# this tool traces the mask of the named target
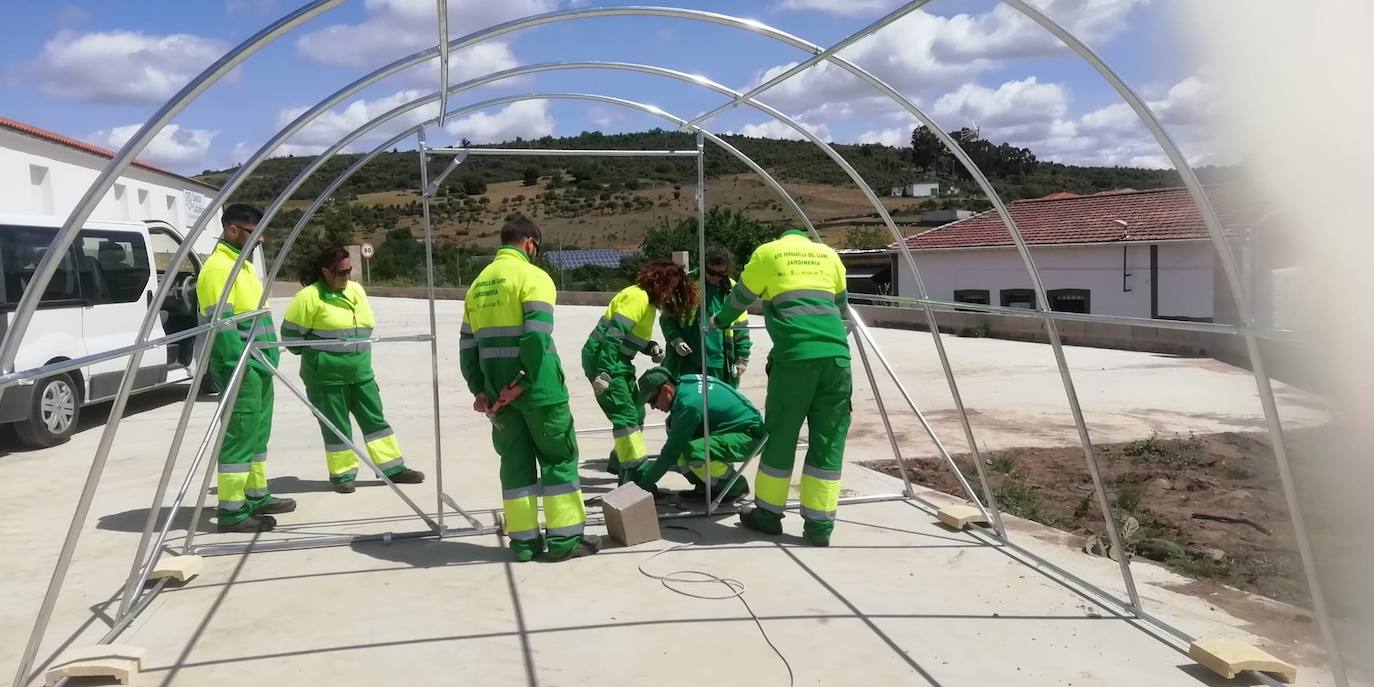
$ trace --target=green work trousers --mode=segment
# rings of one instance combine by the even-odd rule
[[[827,536],[833,528],[839,494],[844,448],[851,419],[851,365],[847,358],[823,358],[791,362],[773,361],[770,366],[764,417],[764,427],[768,437],[756,480],[756,503],[759,517],[782,518],[789,492],[801,424],[807,422],[809,444],[805,458],[800,491],[801,511],[806,531]]]
[[[329,427],[330,423],[350,439],[352,435],[352,421],[349,417],[355,418],[363,434],[364,444],[370,460],[384,474],[389,477],[405,470],[406,466],[394,432],[384,417],[378,386],[374,379],[350,384],[306,384],[307,399],[328,419],[329,423],[319,423],[324,445],[326,463],[331,484],[341,484],[354,481],[358,473],[358,457],[347,441]]]
[[[580,545],[585,524],[585,509],[579,485],[578,451],[573,422],[567,401],[556,404],[530,407],[506,406],[496,413],[492,428],[492,440],[500,459],[500,477],[503,493],[503,509],[510,545],[519,560],[528,560],[545,548],[545,538],[541,536],[538,512],[539,499],[542,495],[547,531],[547,546],[550,554],[560,556]]]
[[[595,399],[611,423],[615,455],[619,463],[622,476],[629,474],[642,462],[647,454],[642,428],[646,415],[645,405],[635,403],[636,380],[632,369],[629,373],[611,376],[610,387]]]
[[[248,365],[235,396],[217,462],[217,476],[218,522],[222,525],[234,525],[248,518],[254,510],[272,499],[266,476],[267,447],[270,436],[273,411],[274,389],[271,373]]]
[[[708,472],[705,459],[705,438],[692,440],[677,461],[678,469],[694,484],[705,484],[709,472],[712,496],[719,494],[737,473],[731,463],[742,463],[748,459],[759,444],[760,438],[747,432],[729,432],[717,434],[713,433],[710,438],[710,464]],[[741,476],[733,482],[730,492],[732,496],[747,492],[748,484],[746,478]]]

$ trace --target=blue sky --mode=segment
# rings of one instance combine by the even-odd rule
[[[1164,166],[1163,158],[1109,87],[1044,32],[992,0],[936,0],[843,53],[912,98],[947,129],[977,124],[988,139],[1032,147],[1044,158],[1080,163]],[[14,30],[0,44],[0,114],[110,147],[121,145],[168,96],[226,50],[299,4],[299,0],[109,0],[65,3],[40,0],[10,0],[5,17]],[[434,0],[351,0],[266,47],[183,112],[143,156],[187,173],[239,163],[296,114],[370,70],[435,44]],[[745,88],[805,57],[800,51],[763,37],[700,22],[643,16],[587,19],[514,32],[453,55],[453,83],[498,69],[543,62],[600,60],[648,63],[703,75],[731,87]],[[1084,38],[1148,99],[1197,161],[1213,161],[1199,125],[1213,94],[1175,19],[1181,0],[1038,0],[1036,4]],[[760,97],[832,141],[907,141],[913,120],[849,75],[827,66],[809,71]],[[441,142],[466,137],[478,142],[593,130],[626,131],[666,125],[659,119],[606,105],[564,101],[537,101],[491,108],[457,118],[433,137]],[[453,107],[512,93],[559,92],[597,93],[645,102],[688,118],[722,103],[721,96],[697,87],[645,75],[599,71],[563,71],[485,86],[454,96]],[[901,4],[898,0],[678,0],[672,5],[749,17],[823,46],[841,39]],[[293,139],[282,152],[315,153],[379,113],[437,89],[437,65],[433,61],[376,84]],[[588,0],[448,0],[453,38],[519,16],[561,9],[623,4]],[[795,135],[753,111],[739,108],[709,122],[712,130],[770,136]],[[383,128],[352,149],[370,149],[399,127]],[[434,112],[421,110],[401,124],[412,125]]]

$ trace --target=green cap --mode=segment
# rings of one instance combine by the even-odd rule
[[[664,367],[655,367],[646,371],[638,380],[636,399],[639,406],[648,403],[662,386],[676,381],[673,375]]]

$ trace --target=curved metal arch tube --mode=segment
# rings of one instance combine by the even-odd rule
[[[1254,325],[1251,305],[1234,252],[1226,239],[1222,224],[1194,169],[1147,103],[1094,51],[1061,25],[1024,0],[1003,0],[1009,5],[1054,35],[1086,62],[1123,98],[1150,132],[1173,164],[1200,213],[1222,266],[1235,307],[1240,328]],[[1282,426],[1272,386],[1256,336],[1246,331],[1243,336],[1271,440],[1286,502],[1298,542],[1303,568],[1335,682],[1342,687],[1349,684],[1342,653],[1326,601],[1324,587],[1320,579],[1290,465]]]

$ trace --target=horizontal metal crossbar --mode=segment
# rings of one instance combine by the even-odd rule
[[[272,348],[312,348],[338,346],[342,344],[352,345],[357,344],[419,342],[428,342],[434,338],[428,334],[416,334],[362,339],[332,339],[254,342],[254,347],[259,349]]]
[[[580,156],[595,157],[694,157],[699,154],[694,150],[636,150],[538,149],[432,147],[424,149],[426,153],[435,155],[462,154],[481,156],[522,156],[545,157],[576,157]]]
[[[25,370],[18,371],[0,376],[0,390],[28,380],[35,379],[72,370],[94,364],[127,356],[139,350],[146,350],[191,338],[214,329],[221,329],[236,325],[238,321],[253,318],[271,311],[264,308],[207,323],[166,336],[127,346]]]

